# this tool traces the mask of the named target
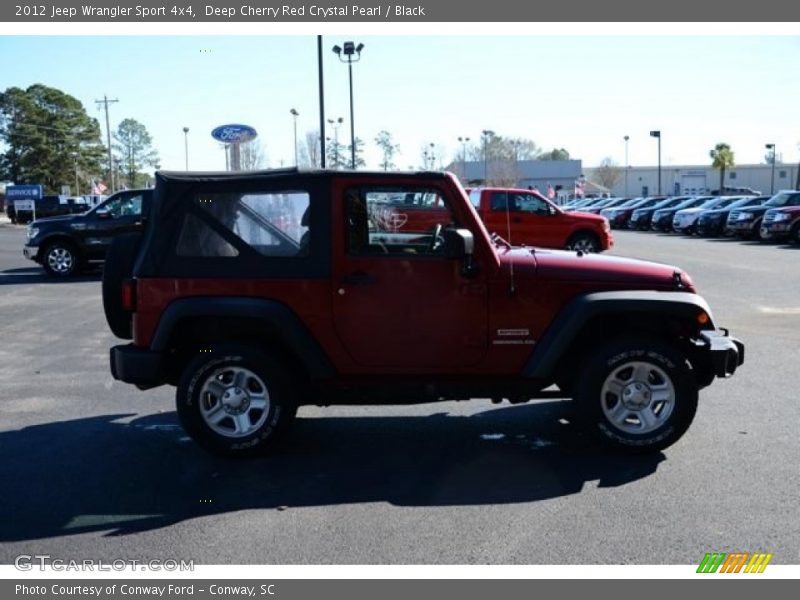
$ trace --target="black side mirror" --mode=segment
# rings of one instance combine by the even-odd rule
[[[445,257],[452,259],[464,259],[473,254],[474,250],[474,238],[472,233],[467,229],[454,229],[450,228],[443,231],[444,241]]]

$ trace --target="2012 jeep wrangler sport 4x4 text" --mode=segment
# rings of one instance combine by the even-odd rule
[[[457,180],[449,173],[377,173],[286,169],[245,173],[160,173],[144,232],[120,236],[109,250],[103,280],[104,309],[114,334],[133,343],[111,348],[112,376],[145,389],[164,384],[176,385],[178,417],[189,435],[206,449],[225,456],[263,453],[288,427],[300,405],[411,403],[474,398],[508,399],[513,402],[556,397],[573,399],[584,424],[609,446],[632,452],[656,451],[671,445],[688,429],[696,410],[699,390],[717,378],[731,376],[744,359],[744,346],[715,325],[710,309],[685,272],[671,266],[580,252],[510,246],[500,237],[487,231]],[[438,221],[414,230],[403,210],[411,197],[415,205],[437,206]]]

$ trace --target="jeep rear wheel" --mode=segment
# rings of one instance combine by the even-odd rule
[[[290,375],[291,371],[270,355],[250,346],[229,344],[203,350],[186,368],[176,392],[177,413],[183,426],[192,439],[205,449],[215,454],[230,457],[259,455],[265,453],[288,427],[296,413],[296,387]]]
[[[631,336],[614,341],[602,347],[584,362],[583,376],[577,386],[575,398],[580,408],[583,419],[593,434],[605,445],[630,453],[654,452],[666,448],[678,440],[687,430],[695,415],[698,397],[697,386],[684,357],[666,344],[642,337]]]
[[[594,234],[587,232],[578,232],[572,236],[567,243],[566,248],[568,250],[580,251],[584,253],[597,253],[600,249],[600,245],[598,239]]]
[[[42,264],[46,272],[49,276],[60,277],[68,277],[75,273],[78,267],[79,258],[75,246],[68,242],[59,240],[48,243],[44,248]]]

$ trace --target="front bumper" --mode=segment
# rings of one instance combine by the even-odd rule
[[[784,223],[771,223],[767,225],[762,224],[760,231],[761,237],[765,239],[781,239],[787,237],[790,231],[790,223]]]
[[[112,376],[118,380],[136,385],[141,388],[151,388],[166,382],[161,378],[162,373],[163,353],[137,347],[132,344],[113,346],[110,351],[110,365]]]
[[[746,221],[742,221],[728,222],[725,228],[726,232],[729,232],[733,234],[748,234],[752,233],[754,228],[755,220],[748,220]]]
[[[717,377],[726,378],[732,376],[738,367],[743,364],[745,351],[743,343],[737,339],[730,336],[726,329],[721,328],[714,330],[705,330],[701,332],[699,344],[703,350],[709,352],[714,373]]]
[[[723,232],[724,226],[724,221],[699,221],[696,228],[698,234],[702,236],[710,236],[719,235]]]
[[[27,245],[23,247],[23,254],[26,259],[32,260],[38,262],[39,246],[33,246]]]
[[[661,217],[663,218],[655,219],[651,220],[650,227],[653,230],[658,231],[667,232],[671,230],[672,223],[672,219],[669,217]]]

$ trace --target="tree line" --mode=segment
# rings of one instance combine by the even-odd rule
[[[144,169],[159,166],[158,154],[152,147],[152,139],[145,126],[132,118],[123,118],[112,135],[112,165],[108,164],[108,147],[104,144],[99,120],[88,115],[84,106],[78,99],[60,90],[39,83],[26,88],[10,87],[0,93],[0,141],[6,149],[0,155],[0,179],[20,184],[25,183],[42,184],[46,194],[59,194],[63,185],[71,185],[77,182],[79,189],[74,192],[89,191],[92,181],[105,181],[107,189],[111,187],[111,181],[115,180],[128,187],[138,187],[145,184],[147,177]]]

